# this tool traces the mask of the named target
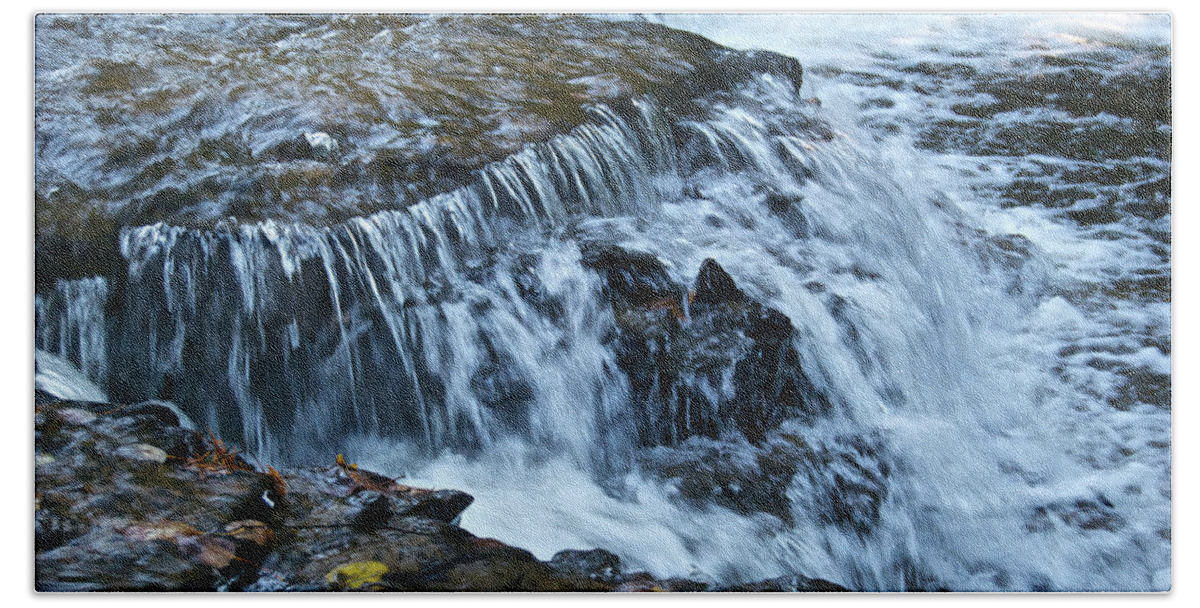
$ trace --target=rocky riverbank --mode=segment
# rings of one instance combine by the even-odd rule
[[[62,400],[39,390],[35,414],[35,522],[36,588],[40,591],[642,591],[828,591],[842,588],[826,581],[795,576],[717,590],[699,581],[657,578],[645,572],[622,572],[619,557],[602,549],[566,550],[543,562],[529,552],[493,539],[476,537],[455,522],[474,499],[460,491],[420,489],[358,467],[339,454],[331,456],[329,465],[277,469],[247,460],[217,437],[197,431],[188,418],[167,402],[124,405]]]

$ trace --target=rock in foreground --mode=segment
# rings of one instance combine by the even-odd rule
[[[216,438],[183,429],[171,408],[152,403],[125,407],[93,403],[55,401],[38,406],[36,417],[36,588],[41,591],[388,590],[453,591],[600,591],[612,588],[613,580],[593,579],[580,571],[559,571],[528,552],[491,539],[477,538],[452,523],[473,499],[460,491],[415,489],[343,461],[328,467],[259,471]]]
[[[600,549],[561,552],[545,563],[523,550],[492,539],[476,537],[453,523],[474,499],[461,491],[414,489],[388,477],[357,468],[339,455],[332,466],[260,471],[215,437],[184,428],[189,423],[170,405],[154,402],[125,406],[102,403],[53,400],[42,394],[35,416],[35,528],[36,590],[49,591],[704,591],[710,587],[697,581],[659,580],[645,573],[622,573],[617,556]]]

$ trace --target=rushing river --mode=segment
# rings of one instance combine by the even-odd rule
[[[476,497],[461,526],[530,550],[544,560],[560,549],[606,547],[631,569],[730,583],[801,573],[863,590],[1167,590],[1171,584],[1171,209],[1170,20],[1166,16],[672,15],[650,18],[739,49],[764,48],[798,58],[806,70],[800,92],[767,75],[705,102],[701,119],[678,120],[644,97],[625,115],[596,106],[580,128],[485,168],[470,185],[409,207],[360,217],[327,229],[275,222],[227,224],[206,231],[158,224],[125,229],[120,249],[130,268],[122,306],[103,306],[113,295],[104,279],[64,281],[38,301],[38,348],[69,358],[94,380],[139,398],[169,398],[264,460],[319,461],[339,452],[412,484],[460,488]],[[716,259],[747,294],[791,318],[803,369],[832,407],[818,419],[784,421],[779,437],[799,437],[825,459],[799,467],[787,490],[787,518],[682,500],[677,483],[650,472],[662,449],[639,446],[630,422],[641,407],[611,345],[617,321],[603,302],[601,278],[580,260],[596,244],[653,254],[679,283],[689,284],[706,257]],[[733,460],[758,458],[760,446],[695,438],[672,449],[726,451]]]

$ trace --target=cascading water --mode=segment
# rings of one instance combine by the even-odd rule
[[[57,353],[65,357],[94,381],[104,381],[107,377],[106,329],[104,312],[108,295],[108,283],[102,276],[68,281],[58,280],[54,291],[45,298],[38,295],[35,299],[35,326],[38,330],[36,347],[44,351]]]
[[[595,277],[578,272],[569,277],[559,266],[579,257],[578,248],[538,239],[523,253],[514,239],[563,226],[568,213],[627,214],[646,202],[654,153],[646,154],[632,129],[606,108],[592,108],[596,121],[482,170],[478,183],[397,211],[383,212],[326,229],[270,222],[196,230],[158,224],[125,231],[121,251],[131,264],[115,351],[128,363],[110,379],[115,394],[127,398],[172,398],[200,410],[200,419],[221,432],[240,436],[253,451],[271,459],[315,459],[352,433],[402,438],[429,452],[446,447],[479,450],[509,431],[554,444],[565,443],[580,462],[589,461],[602,435],[621,425],[610,421],[624,407],[620,376],[598,341],[606,330]],[[522,291],[536,288],[540,303]]]
[[[970,188],[991,179],[965,169],[977,157],[939,156],[913,147],[913,136],[884,137],[917,120],[923,93],[900,93],[866,108],[894,108],[894,130],[802,99],[791,87],[766,73],[727,94],[699,101],[698,116],[672,117],[642,98],[622,110],[590,109],[590,123],[478,171],[474,184],[403,209],[376,213],[324,229],[276,222],[223,223],[210,231],[161,224],[126,229],[121,254],[130,262],[120,295],[110,295],[104,278],[59,283],[56,293],[37,302],[39,348],[68,357],[118,399],[169,398],[183,405],[199,423],[238,439],[264,462],[328,460],[330,453],[351,452],[364,466],[407,477],[411,482],[462,488],[477,497],[462,524],[473,532],[529,548],[543,560],[561,548],[603,547],[618,553],[629,568],[736,583],[801,572],[865,590],[1161,590],[1170,586],[1170,402],[1165,407],[1142,395],[1122,409],[1106,406],[1120,386],[1087,383],[1098,367],[1070,357],[1088,351],[1118,364],[1169,377],[1169,302],[1139,309],[1117,296],[1099,302],[1075,297],[1108,263],[1154,265],[1138,235],[1106,240],[1027,209],[997,209]],[[687,286],[711,257],[753,298],[791,318],[794,345],[811,390],[829,403],[819,416],[785,421],[762,441],[748,442],[735,433],[640,445],[637,425],[642,408],[620,363],[617,313],[605,302],[603,279],[582,261],[597,244],[650,255]],[[765,478],[770,464],[782,464],[786,505],[775,512],[742,512],[721,503],[716,491],[746,492],[740,479],[715,488],[710,501],[684,500],[686,481],[662,473],[707,453]],[[825,79],[830,97],[847,102],[877,99],[879,83],[897,75],[864,73]],[[708,383],[711,406],[732,390]],[[679,294],[681,324],[691,317],[687,292]]]

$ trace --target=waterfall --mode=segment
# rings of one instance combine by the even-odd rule
[[[386,211],[325,228],[268,221],[252,224],[225,222],[208,231],[159,224],[125,229],[120,248],[130,266],[113,352],[125,363],[108,379],[114,393],[124,399],[167,398],[187,405],[201,421],[266,458],[319,458],[352,434],[378,435],[413,442],[428,452],[447,447],[479,451],[509,433],[566,448],[582,461],[611,459],[600,438],[621,428],[622,379],[601,343],[611,324],[600,304],[597,279],[578,265],[579,247],[545,240],[540,235],[564,229],[572,216],[634,214],[651,200],[654,172],[670,159],[657,110],[642,100],[632,126],[607,107],[589,107],[590,123],[479,170],[473,184],[400,210]],[[521,253],[523,240],[534,246]]]
[[[105,311],[108,294],[108,282],[102,276],[73,280],[57,280],[53,293],[35,296],[35,344],[38,349],[63,357],[78,367],[91,381],[102,382],[107,378],[108,362],[106,347],[106,322]]]
[[[1162,310],[1079,297],[1101,272],[1087,265],[1117,249],[1029,212],[1000,213],[979,205],[962,166],[914,152],[913,137],[886,138],[848,117],[800,98],[791,86],[764,76],[695,103],[688,115],[672,115],[649,96],[619,107],[589,106],[586,124],[479,169],[469,185],[415,204],[328,226],[227,220],[207,229],[158,224],[125,228],[120,246],[129,268],[119,292],[102,278],[63,281],[36,301],[38,347],[72,360],[116,400],[166,399],[265,462],[323,463],[343,451],[365,466],[422,483],[464,488],[478,499],[462,520],[468,530],[528,548],[545,560],[559,549],[602,547],[617,551],[628,568],[723,582],[759,580],[799,572],[863,589],[1162,590],[1170,556],[1169,451],[1127,447],[1169,429],[1170,409],[1134,400],[1137,415],[1107,406],[1119,388],[1118,371],[1102,377],[1115,388],[1092,395],[1074,377],[1098,371],[1063,358],[1133,330],[1160,334]],[[606,300],[606,280],[584,263],[586,249],[598,244],[648,256],[683,290],[662,308],[679,307],[681,332],[694,320],[687,290],[705,259],[717,260],[749,298],[790,319],[795,359],[828,408],[783,422],[753,440],[728,431],[645,442],[637,426],[657,404],[639,401],[617,353],[623,313]],[[1104,351],[1121,364],[1170,373],[1150,338]],[[729,370],[687,378],[707,409],[734,394]]]

